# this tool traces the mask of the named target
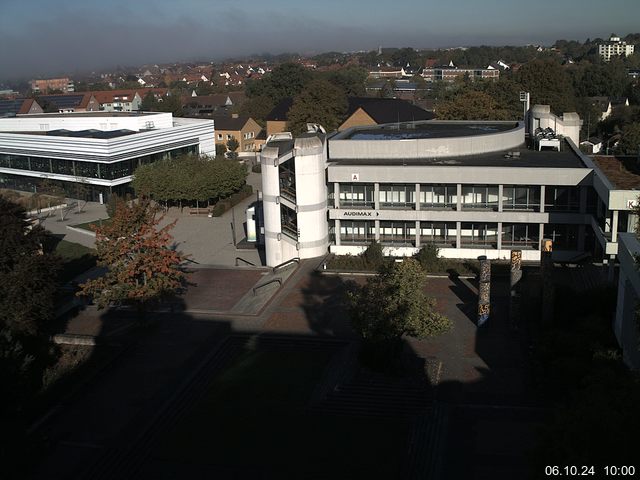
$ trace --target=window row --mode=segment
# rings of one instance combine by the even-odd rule
[[[35,157],[0,154],[0,167],[80,177],[110,180],[131,176],[138,166],[170,158],[175,158],[181,155],[198,153],[198,146],[190,146],[112,163],[103,163],[42,157]]]
[[[456,209],[458,201],[457,185],[452,184],[430,185],[420,185],[417,203],[415,184],[380,184],[378,188],[378,201],[380,208],[414,208],[418,202],[421,209]],[[502,210],[540,211],[541,201],[541,186],[514,186],[504,185],[502,195]],[[500,198],[498,185],[462,185],[460,201],[462,209],[475,209],[498,210]],[[373,184],[340,184],[339,204],[340,208],[375,208],[375,188]],[[545,186],[545,211],[579,211],[579,187],[569,187]],[[332,185],[329,186],[330,202],[336,203]]]
[[[539,249],[540,229],[538,224],[511,224],[503,223],[500,231],[497,223],[480,223],[462,222],[460,230],[460,247],[480,247],[497,248],[499,236],[503,248]],[[432,243],[440,247],[456,248],[458,239],[457,226],[455,222],[419,222],[418,228],[416,222],[392,221],[380,221],[379,232],[379,240],[381,244],[391,246],[416,246],[418,237],[421,244]],[[340,220],[340,244],[367,245],[376,239],[375,221],[354,221]],[[573,225],[545,225],[544,230],[545,237],[553,239],[555,249],[573,250],[577,249],[578,226]]]

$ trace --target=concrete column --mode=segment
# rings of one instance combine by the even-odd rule
[[[545,212],[545,187],[543,184],[540,188],[540,212],[543,213]],[[541,237],[539,238],[542,238],[542,234]]]
[[[618,222],[619,212],[618,210],[614,210],[612,214],[612,223],[611,227],[612,237],[612,241],[613,243],[617,242],[618,226]]]
[[[420,211],[420,185],[421,184],[417,183],[415,185],[415,209],[416,211]]]
[[[379,197],[379,183],[375,182],[377,183],[374,183],[374,206],[375,210],[379,210],[380,206]]]
[[[340,185],[338,182],[334,182],[334,208],[339,209],[340,207]]]
[[[636,231],[636,229],[638,222],[638,215],[632,213],[628,213],[627,227],[626,231],[632,233]]]
[[[500,184],[498,187],[498,198],[499,196],[498,203],[498,212],[503,212],[503,199],[504,185]]]
[[[375,240],[379,242],[380,240],[380,222],[379,220],[375,220]]]
[[[604,233],[610,233],[611,231],[611,224],[612,224],[611,220],[611,216],[608,215],[608,212],[605,218]]]
[[[497,225],[497,249],[500,250],[502,249],[502,232],[503,224],[502,222],[498,222]]]
[[[459,249],[461,248],[461,222],[456,222],[456,248]]]
[[[587,188],[589,187],[584,186],[580,186],[579,189],[579,203],[580,213],[583,214],[587,213]]]
[[[417,248],[420,248],[421,247],[420,236],[420,221],[416,221],[415,224],[416,233],[415,234],[415,244]]]
[[[544,235],[544,224],[539,224],[539,243],[538,250],[541,251],[542,251],[542,243]]]
[[[456,209],[457,211],[461,211],[462,209],[462,184],[457,184],[457,202]]]
[[[339,219],[335,219],[337,220],[334,220],[335,243],[336,247],[341,245],[341,236],[340,234],[341,222]]]

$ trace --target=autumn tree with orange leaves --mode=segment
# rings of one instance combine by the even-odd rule
[[[175,221],[159,229],[162,216],[157,216],[157,210],[145,201],[129,205],[122,201],[117,204],[115,213],[110,223],[96,227],[96,246],[99,266],[106,267],[107,271],[103,276],[88,281],[82,285],[78,295],[91,296],[100,309],[110,306],[130,305],[136,308],[140,321],[144,320],[145,312],[151,304],[180,292],[185,284],[185,275],[181,268],[182,256],[171,248],[172,237],[169,232],[174,227]]]

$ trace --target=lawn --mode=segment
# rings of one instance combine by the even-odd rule
[[[73,225],[74,228],[78,228],[90,231],[94,231],[95,230],[91,227],[94,225],[99,226],[104,225],[108,225],[111,221],[110,217],[106,219],[101,219],[93,221],[75,225]]]
[[[319,381],[332,354],[328,352],[306,351],[247,351],[229,368],[214,380],[203,397],[170,432],[166,432],[154,453],[155,460],[165,465],[207,465],[247,472],[269,472],[281,478],[303,478],[311,474],[325,474],[329,478],[396,478],[404,457],[409,426],[407,420],[362,417],[334,416],[308,411],[306,407],[315,386]]]
[[[62,260],[62,264],[59,278],[62,283],[66,283],[82,273],[96,265],[96,254],[95,250],[84,246],[63,240],[59,240],[53,249],[53,253],[59,256]]]

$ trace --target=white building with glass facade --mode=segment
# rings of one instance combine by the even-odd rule
[[[530,130],[539,135],[526,135],[523,122],[480,122],[432,121],[351,128],[327,138],[323,133],[309,133],[298,139],[270,139],[262,153],[266,262],[272,266],[294,257],[306,258],[320,256],[328,251],[338,254],[360,254],[373,240],[380,241],[387,255],[406,256],[415,254],[421,246],[430,243],[437,245],[442,256],[452,258],[476,258],[483,255],[491,259],[509,259],[512,248],[523,250],[523,260],[540,260],[540,245],[543,238],[551,238],[554,243],[553,255],[558,261],[582,258],[588,253],[600,258],[613,259],[617,251],[617,231],[631,231],[636,222],[630,211],[637,192],[617,189],[589,158],[576,147],[579,119],[574,113],[555,118],[546,108],[536,106],[530,112]]]
[[[43,181],[55,182],[72,194],[75,183],[82,182],[88,186],[93,200],[106,200],[111,193],[123,194],[128,192],[134,170],[140,165],[184,154],[215,155],[214,124],[211,120],[175,118],[169,113],[119,113],[87,112],[83,113],[21,115],[15,117],[0,119],[0,188],[10,188],[35,192]]]

